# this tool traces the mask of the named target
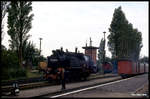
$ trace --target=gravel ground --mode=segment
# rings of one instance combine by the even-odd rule
[[[90,97],[99,98],[111,98],[109,97],[114,98],[141,98],[145,97],[145,92],[148,92],[149,88],[148,90],[148,75],[146,74],[142,75],[140,75],[128,80],[123,81],[108,85],[85,91],[77,93],[64,96],[61,96],[64,98],[69,97],[74,98],[78,97],[83,98],[92,98]],[[146,97],[147,99],[149,96]]]
[[[147,84],[143,84],[145,85],[143,86],[136,91],[135,94],[147,94],[149,97],[149,83],[145,83]]]
[[[86,91],[81,92],[74,94],[73,94],[66,96],[62,96],[63,98],[65,97],[74,98],[78,97],[85,98],[89,97],[88,98],[92,97],[101,98],[115,97],[115,98],[133,97],[131,94],[135,92],[139,92],[142,91],[142,88],[140,91],[139,87],[140,89],[142,86],[143,90],[146,90],[148,90],[147,85],[148,87],[148,75],[146,74],[142,75],[140,75],[128,80],[123,81],[108,85],[93,89]],[[27,98],[35,96],[37,96],[48,93],[56,91],[59,91],[61,87],[62,86],[59,85],[55,86],[45,87],[33,89],[27,90],[22,90],[19,95],[20,96],[12,97],[10,98]],[[109,80],[113,78],[108,78],[106,79],[97,79],[89,81],[74,83],[68,84],[66,85],[67,89],[70,89],[79,87],[87,85],[92,85],[99,82],[104,82]],[[48,96],[44,96],[44,98],[48,98],[52,96],[50,95],[46,95]],[[116,77],[114,78],[118,78],[120,77]],[[138,88],[139,90],[137,90]]]
[[[20,92],[18,96],[10,96],[8,95],[2,97],[4,98],[11,98],[9,97],[14,98],[29,98],[43,95],[52,93],[57,92],[61,90],[61,85],[56,85],[52,86],[49,86],[37,88],[25,90],[20,90]],[[67,90],[68,90],[81,87],[96,84],[94,83],[99,83],[103,82],[103,83],[107,81],[121,79],[121,77],[119,76],[117,77],[111,77],[107,78],[107,77],[105,78],[95,79],[87,81],[72,83],[66,84],[66,86]]]
[[[127,80],[119,83],[113,84],[106,86],[101,87],[101,88],[106,90],[108,91],[115,92],[113,91],[117,92],[126,93],[130,93],[135,92],[135,91],[146,83],[148,82],[148,75],[140,75],[135,77],[134,78],[134,79]]]

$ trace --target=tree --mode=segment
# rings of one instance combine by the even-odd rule
[[[121,7],[117,8],[119,9],[115,9],[113,16],[112,22],[111,22],[109,30],[110,34],[109,36],[108,34],[108,41],[109,39],[108,44],[109,50],[111,51],[112,55],[112,57],[117,57],[118,55],[118,54],[119,48],[118,50],[119,46],[119,42],[120,44],[119,39],[119,38],[121,35],[119,34],[125,34],[126,31],[122,31],[125,30],[125,26],[129,23],[128,22],[125,17],[124,13],[121,11]]]
[[[103,38],[102,38],[99,46],[98,53],[98,59],[97,63],[99,68],[97,69],[99,69],[101,73],[103,73],[102,64],[104,56],[105,50],[104,52],[104,48],[105,44],[104,46],[105,43]]]
[[[4,80],[9,80],[13,78],[14,79],[22,77],[26,77],[27,75],[27,74],[26,70],[20,67],[19,65],[18,58],[16,54],[16,53],[11,50],[6,50],[8,49],[4,48],[2,50],[1,57],[2,55],[1,64],[1,79]]]
[[[3,29],[4,27],[4,23],[3,23],[5,15],[6,15],[7,11],[7,9],[9,2],[5,1],[1,1],[1,13],[2,11],[1,16],[1,41],[3,39],[4,33]]]
[[[145,63],[149,63],[149,57],[145,56],[139,60],[144,63],[145,61]]]
[[[106,56],[105,59],[106,62],[111,62],[112,61],[111,58]]]
[[[99,51],[98,55],[98,59],[101,64],[103,62],[104,52],[104,39],[102,38],[100,43],[98,53]]]
[[[110,50],[112,54],[112,58],[118,58],[127,57],[131,58],[135,60],[138,60],[141,48],[142,48],[142,41],[141,32],[138,31],[138,29],[134,29],[131,23],[129,23],[125,16],[124,12],[122,10],[120,6],[119,8],[115,9],[110,27],[109,29],[110,35],[108,35],[108,44],[109,50]]]
[[[33,42],[31,43],[30,41],[28,42],[23,43],[23,58],[26,63],[26,67],[29,63],[35,64],[33,65],[37,65],[39,60],[40,55],[39,54],[40,51],[36,48],[35,49],[35,44],[34,46]]]
[[[30,35],[28,33],[32,26],[31,27],[31,22],[33,18],[33,14],[29,13],[32,11],[32,3],[28,1],[16,1],[18,2],[11,1],[10,6],[8,8],[8,36],[9,34],[11,39],[10,41],[10,45],[11,49],[17,52],[18,54],[19,61],[19,65],[22,66],[22,49],[23,43],[27,41],[29,39]]]

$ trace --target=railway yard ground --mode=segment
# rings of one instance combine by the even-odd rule
[[[71,83],[67,83],[66,86],[67,89],[63,91],[61,91],[61,85],[55,85],[39,87],[30,89],[20,90],[20,93],[16,96],[12,96],[9,94],[8,93],[0,97],[5,98],[28,98],[35,97],[50,98],[54,97],[68,98],[66,97],[76,98],[81,97],[79,98],[96,97],[102,98],[105,97],[131,97],[136,98],[149,97],[149,92],[148,85],[149,87],[148,78],[148,74],[139,75],[125,79],[123,79],[119,76],[116,74],[95,75],[94,75],[94,74],[89,77],[90,80]],[[116,76],[111,76],[111,75],[115,75]]]
[[[149,77],[147,76],[149,75],[138,75],[138,76],[120,80],[110,83],[103,84],[96,86],[94,86],[90,88],[87,89],[89,90],[83,90],[85,91],[79,90],[75,92],[70,93],[62,94],[51,96],[46,96],[48,97],[58,98],[56,97],[66,98],[94,98],[92,97],[97,98],[149,98],[149,94],[148,87],[149,89],[148,85],[149,86],[148,80],[144,79]]]

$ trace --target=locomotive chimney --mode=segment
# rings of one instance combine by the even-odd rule
[[[66,49],[66,52],[68,52],[68,49]]]
[[[87,46],[87,39],[86,41],[86,48]]]
[[[63,52],[63,47],[61,47],[61,52]]]
[[[78,48],[76,46],[75,51],[76,54],[78,49]]]

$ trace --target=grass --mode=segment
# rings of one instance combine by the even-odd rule
[[[27,73],[27,78],[40,77],[44,75],[41,73],[40,74],[38,70],[33,72],[33,71],[28,70]]]
[[[4,82],[6,82],[14,80],[22,79],[26,79],[26,77],[19,77],[17,78],[10,78],[7,80],[1,80],[2,84]]]
[[[25,79],[29,78],[40,77],[44,76],[43,75],[41,71],[39,74],[39,70],[27,70],[26,74],[27,72],[27,76],[25,77],[20,77],[14,78],[10,78],[6,80],[1,80],[1,82],[7,82],[13,80]]]

